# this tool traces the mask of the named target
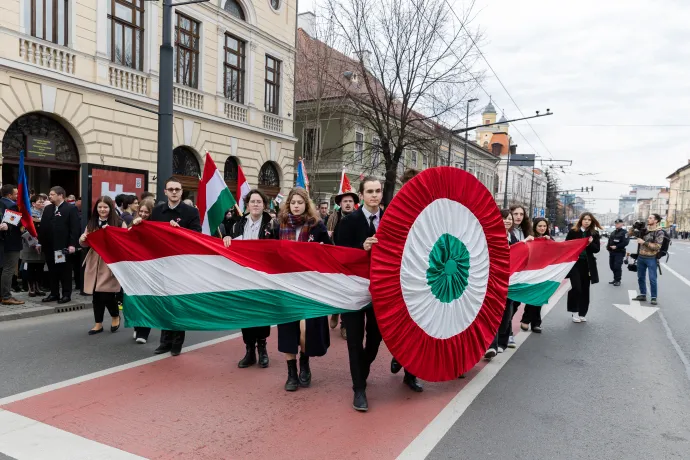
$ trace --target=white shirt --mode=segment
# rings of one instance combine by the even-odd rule
[[[243,240],[254,240],[259,239],[259,233],[261,225],[262,220],[262,216],[260,216],[257,221],[253,221],[251,215],[248,214],[243,233]]]
[[[376,216],[373,222],[374,224],[375,229],[378,230],[378,228],[380,220],[380,210],[375,214],[370,213],[365,207],[362,207],[362,210],[367,220],[367,225],[370,221],[370,217],[374,215]]]

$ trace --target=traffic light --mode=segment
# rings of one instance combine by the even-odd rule
[[[581,192],[584,192],[584,187],[581,187]]]

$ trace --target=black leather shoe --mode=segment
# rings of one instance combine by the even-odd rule
[[[121,318],[119,318],[119,322],[117,326],[112,326],[112,324],[110,329],[112,334],[113,333],[116,332],[120,327],[122,322]]]
[[[58,304],[63,304],[67,303],[71,301],[71,297],[65,296],[62,297],[62,298],[58,300]]]
[[[415,376],[408,375],[404,377],[403,382],[405,385],[409,387],[412,391],[417,392],[423,392],[423,388],[421,384],[420,384]]]
[[[300,356],[299,361],[300,365],[300,369],[298,379],[299,377],[300,386],[306,388],[310,386],[312,376],[310,370],[309,361],[309,357],[300,352]]]
[[[263,368],[267,368],[269,365],[269,358],[267,352],[267,346],[266,339],[258,339],[257,342],[258,361],[259,367]]]
[[[170,351],[172,356],[177,356],[181,353],[182,345],[180,344],[173,344]]]
[[[42,302],[46,303],[49,302],[54,302],[59,300],[60,299],[56,296],[50,295],[42,299]]]
[[[169,352],[172,350],[172,346],[170,345],[160,345],[159,347],[154,350],[154,354],[161,354]]]
[[[368,412],[368,403],[365,391],[363,390],[357,390],[354,392],[353,407],[354,409],[361,412]]]
[[[395,358],[392,358],[390,369],[393,374],[397,374],[403,367]]]
[[[610,281],[608,284],[612,285],[615,284],[615,281]]]
[[[103,332],[104,329],[101,327],[100,329],[96,330],[89,330],[88,335],[94,335]]]
[[[239,361],[238,366],[240,368],[246,368],[253,365],[257,363],[256,351],[255,347],[252,343],[252,345],[246,345],[246,353],[244,357]]]
[[[287,360],[288,373],[288,377],[285,384],[285,390],[291,392],[296,391],[298,388],[300,383],[299,381],[297,369],[297,362],[294,358],[293,360]]]

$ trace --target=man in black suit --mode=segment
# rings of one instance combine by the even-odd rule
[[[177,178],[172,177],[165,182],[165,194],[169,201],[157,205],[153,210],[149,219],[150,221],[163,222],[169,222],[171,226],[175,227],[188,229],[200,233],[202,230],[199,213],[197,209],[182,202],[182,186]],[[153,352],[159,354],[170,352],[174,356],[179,355],[185,338],[185,331],[175,331],[161,330],[160,346]],[[137,334],[141,333],[147,337],[149,332],[143,328],[139,328]],[[137,225],[142,222],[140,217],[133,220],[132,225]]]
[[[38,236],[39,236],[40,250],[44,252],[50,275],[51,291],[49,295],[41,301],[46,302],[58,301],[59,305],[71,301],[72,285],[72,273],[71,258],[67,256],[75,253],[80,234],[80,222],[78,210],[75,206],[65,202],[65,190],[58,185],[50,189],[49,197],[50,203],[44,210]],[[59,294],[60,283],[62,287],[62,298]]]
[[[366,393],[366,381],[370,371],[370,367],[376,357],[382,338],[372,307],[364,310],[342,314],[342,319],[347,331],[348,350],[354,395],[353,408],[358,411],[368,411],[368,404]],[[374,177],[365,177],[359,184],[359,193],[363,206],[356,211],[344,217],[341,222],[336,237],[335,245],[362,249],[369,251],[377,241],[375,234],[383,214],[380,205],[382,197],[382,183]],[[404,381],[406,385],[415,391],[422,391],[422,387],[418,384],[416,377],[406,371]],[[363,345],[366,331],[366,346]]]

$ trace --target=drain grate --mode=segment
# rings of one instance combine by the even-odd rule
[[[55,307],[55,313],[61,313],[68,312],[77,311],[85,309],[91,305],[85,304],[78,304],[76,305],[71,305],[61,306]]]

